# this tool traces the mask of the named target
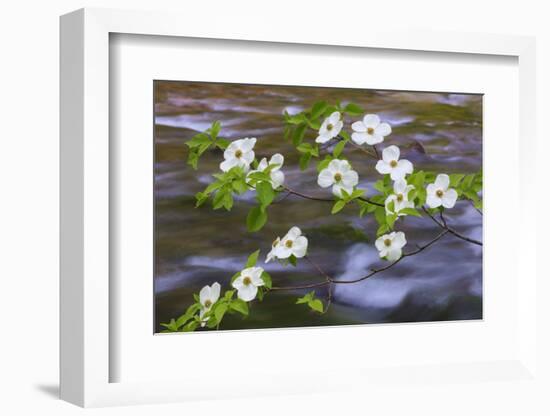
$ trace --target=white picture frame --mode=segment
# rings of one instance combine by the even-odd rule
[[[309,30],[305,32],[294,26],[281,33],[276,26],[268,23],[247,28],[246,34],[236,33],[231,21],[214,27],[202,25],[200,20],[188,19],[176,14],[98,9],[83,9],[61,17],[61,353],[61,398],[82,407],[178,401],[205,398],[327,391],[342,388],[343,384],[323,382],[319,375],[271,374],[269,382],[229,388],[221,383],[212,385],[209,391],[202,391],[192,377],[185,381],[111,382],[110,365],[117,358],[110,349],[110,312],[111,304],[109,279],[111,263],[109,248],[110,228],[110,172],[113,168],[109,152],[110,118],[109,109],[109,35],[117,33],[154,36],[220,39],[256,42],[278,42],[284,44],[299,44],[463,54],[503,55],[517,58],[519,70],[519,126],[518,141],[520,173],[520,224],[524,241],[536,241],[536,228],[521,225],[528,220],[528,207],[533,203],[535,183],[524,176],[529,163],[525,148],[531,150],[536,147],[535,114],[535,42],[533,38],[501,35],[386,30],[367,30],[343,26],[339,31]],[[437,367],[419,365],[413,378],[430,379],[437,373],[445,373],[445,377],[477,382],[483,379],[471,374],[477,372],[508,380],[538,380],[536,355],[537,341],[536,267],[525,244],[519,243],[518,258],[523,275],[517,295],[518,321],[517,354],[499,362],[443,363]],[[342,378],[361,385],[403,376],[394,369],[381,368],[367,373],[344,368],[334,371]]]

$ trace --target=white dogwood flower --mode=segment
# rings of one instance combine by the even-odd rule
[[[338,197],[342,197],[342,189],[346,191],[349,195],[352,193],[354,188],[358,183],[358,175],[356,171],[352,170],[351,166],[348,161],[344,160],[335,159],[330,162],[328,166],[319,173],[318,178],[318,185],[324,188],[331,186],[333,194]]]
[[[380,237],[375,241],[375,245],[379,252],[380,258],[385,258],[389,261],[395,261],[399,259],[402,255],[402,249],[406,244],[405,234],[400,231],[398,232],[392,232],[389,234],[384,235]]]
[[[263,286],[264,282],[261,276],[264,271],[264,269],[260,267],[250,267],[241,271],[237,278],[233,281],[232,286],[238,291],[237,294],[238,298],[246,302],[251,301],[256,297],[258,291],[258,287]]]
[[[329,117],[324,120],[319,130],[318,135],[315,141],[318,143],[325,143],[338,135],[342,129],[343,125],[342,118],[340,112],[333,112]]]
[[[207,285],[203,287],[199,293],[199,302],[201,306],[199,316],[202,320],[203,316],[205,315],[218,300],[220,295],[220,290],[221,288],[219,283],[215,282],[210,286]],[[202,321],[201,324],[203,326],[207,323]]]
[[[271,251],[267,254],[266,258],[265,263],[267,263],[276,258],[276,255],[275,254],[279,244],[280,244],[281,239],[278,237],[273,241]]]
[[[449,188],[450,179],[447,174],[438,174],[434,183],[427,185],[427,196],[426,203],[431,208],[436,208],[442,206],[446,208],[451,208],[455,205],[458,195],[456,190],[452,188]]]
[[[351,127],[354,131],[351,137],[354,142],[360,145],[366,143],[370,145],[374,145],[383,142],[385,136],[391,134],[391,126],[387,123],[381,123],[379,116],[372,114],[368,114],[364,116],[363,120],[354,122]]]
[[[273,190],[283,185],[285,178],[284,173],[280,170],[284,163],[284,156],[278,153],[273,155],[270,159],[268,163],[266,158],[262,158],[256,169],[249,172],[248,175],[257,172],[262,172],[267,169],[271,165],[278,165],[271,169],[270,174],[270,180]],[[248,176],[246,181],[249,182]]]
[[[254,159],[255,155],[253,149],[256,142],[256,138],[245,138],[231,142],[224,152],[224,160],[220,165],[220,169],[225,172],[236,166],[242,167],[245,171],[249,170],[250,165]]]
[[[413,174],[413,165],[410,161],[403,159],[399,161],[400,151],[398,147],[394,145],[392,145],[385,148],[382,153],[382,160],[378,161],[375,168],[380,174],[390,174],[392,180],[394,181],[405,178],[406,174]]]
[[[303,258],[306,254],[308,245],[308,241],[306,237],[302,235],[300,228],[293,226],[287,233],[278,243],[274,248],[273,256],[279,259],[284,259],[289,258],[292,254],[297,258]]]
[[[392,214],[397,213],[398,216],[402,216],[407,215],[399,212],[405,208],[414,208],[414,201],[409,201],[408,196],[409,192],[415,188],[413,185],[408,185],[405,179],[401,179],[394,182],[394,194],[389,195],[385,201],[386,214]],[[393,200],[393,211],[388,207]]]

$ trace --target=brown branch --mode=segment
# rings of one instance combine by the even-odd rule
[[[399,263],[403,259],[417,254],[423,251],[439,240],[445,235],[451,231],[447,230],[444,230],[430,241],[424,245],[419,247],[415,250],[408,253],[404,253],[399,259],[379,269],[373,269],[366,275],[356,279],[350,280],[337,280],[331,277],[325,272],[315,263],[310,258],[306,256],[306,260],[312,264],[321,275],[325,277],[325,281],[306,285],[298,286],[272,287],[272,290],[293,290],[315,288],[326,286],[329,285],[329,292],[328,299],[330,303],[332,300],[332,284],[350,284],[359,282],[367,279],[379,273],[387,270]]]
[[[292,194],[300,197],[306,199],[325,202],[334,202],[336,201],[332,198],[325,198],[313,196],[296,191],[292,189],[285,185],[283,185],[283,188],[290,194]],[[378,203],[371,200],[367,198],[361,197],[357,198],[364,202],[381,207],[384,207],[384,204]]]
[[[448,226],[444,217],[442,213],[440,213],[441,218],[443,222],[439,222],[424,206],[422,209],[428,216],[436,224],[441,228],[447,231],[452,234],[458,238],[476,245],[483,246],[482,242],[468,237],[463,235],[454,229]]]

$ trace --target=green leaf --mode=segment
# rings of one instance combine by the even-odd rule
[[[348,103],[344,109],[344,112],[352,116],[357,116],[363,114],[364,112],[363,108],[358,105],[353,103]]]
[[[316,119],[320,117],[328,107],[327,103],[323,101],[319,101],[314,104],[311,111],[311,117],[312,119]]]
[[[297,258],[293,255],[291,255],[288,259],[289,263],[295,267],[297,266]]]
[[[223,150],[224,150],[229,146],[230,142],[230,141],[226,139],[218,138],[214,144],[219,148]]]
[[[314,291],[308,293],[302,297],[297,299],[296,304],[303,304],[308,303],[312,300],[314,299],[315,293]]]
[[[244,315],[248,315],[249,311],[249,310],[248,306],[246,302],[238,298],[234,300],[229,304],[229,305],[231,309]]]
[[[199,156],[196,150],[192,149],[188,154],[187,164],[191,166],[194,170],[197,170],[198,164]]]
[[[335,214],[342,210],[345,206],[346,205],[346,201],[341,199],[339,200],[337,200],[335,204],[333,206],[331,212],[331,214]]]
[[[258,250],[249,255],[245,267],[246,268],[252,267],[256,265],[260,250]]]
[[[304,135],[308,124],[302,123],[295,128],[293,133],[292,136],[292,141],[295,147],[297,147],[301,145],[304,137]]]
[[[450,182],[449,186],[454,188],[455,187],[459,186],[458,185],[465,176],[464,174],[451,174],[450,176],[449,174]]]
[[[308,305],[311,309],[320,313],[323,313],[324,309],[323,304],[319,299],[314,299],[309,302],[308,301]]]
[[[249,211],[247,218],[247,225],[248,231],[253,232],[260,230],[265,224],[267,220],[267,213],[258,206],[256,206]]]
[[[228,290],[224,295],[224,299],[227,301],[231,300],[235,292],[234,290]],[[239,271],[235,276],[235,279],[240,273]]]
[[[309,163],[311,159],[311,154],[309,153],[305,153],[300,157],[299,161],[299,165],[301,170],[303,171],[307,169],[309,165]]]
[[[211,141],[210,137],[204,133],[199,133],[191,138],[190,140],[185,143],[188,147],[193,148],[195,148],[205,144],[210,145]]]
[[[401,214],[409,215],[418,217],[422,217],[422,216],[416,209],[412,208],[404,208],[399,211],[400,215]]]
[[[195,207],[199,207],[205,203],[208,199],[208,194],[207,194],[204,192],[197,192],[199,193],[195,194],[196,202]]]
[[[393,229],[394,224],[398,217],[398,215],[396,214],[386,215],[386,220],[387,226],[391,229]]]
[[[334,147],[333,154],[334,157],[337,158],[340,156],[345,147],[348,141],[342,140]]]
[[[298,147],[297,145],[297,150],[301,153],[311,153],[313,148],[313,146],[309,143],[301,143]]]
[[[266,287],[269,289],[273,288],[272,287],[272,280],[271,276],[267,272],[263,271],[261,275],[261,277],[264,282],[265,287]]]
[[[381,180],[376,181],[374,185],[374,188],[380,192],[384,194],[386,193],[386,188],[384,184],[384,182],[381,178]]]
[[[214,141],[216,139],[221,129],[221,125],[220,121],[214,121],[209,129],[210,135]]]
[[[228,308],[228,306],[226,303],[222,303],[218,305],[217,305],[214,311],[214,315],[219,324],[221,321]]]
[[[260,204],[264,208],[271,204],[275,196],[275,193],[270,182],[259,182],[256,186],[256,193],[257,199]]]
[[[324,159],[317,164],[317,171],[320,172],[328,167],[328,166],[332,160],[332,158],[330,155],[326,155]]]
[[[199,324],[197,321],[192,321],[188,323],[183,327],[182,332],[190,332],[195,331]]]

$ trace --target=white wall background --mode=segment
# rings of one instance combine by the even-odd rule
[[[550,114],[550,37],[549,14],[542,0],[504,1],[465,0],[449,2],[439,0],[333,1],[274,0],[249,2],[243,1],[94,0],[82,1],[56,0],[20,0],[3,3],[0,12],[0,119],[2,123],[0,130],[0,193],[0,312],[2,334],[0,340],[0,415],[42,414],[77,415],[83,410],[57,400],[58,366],[58,62],[58,16],[81,7],[104,7],[176,10],[186,12],[190,19],[204,18],[206,26],[213,14],[231,19],[232,14],[247,14],[252,19],[281,20],[281,31],[287,25],[319,24],[337,32],[339,25],[395,25],[443,30],[536,35],[538,39],[538,127],[540,148],[533,158],[534,175],[547,169],[549,127],[546,119]],[[343,393],[322,397],[286,397],[268,399],[240,400],[92,410],[95,415],[147,415],[157,411],[167,415],[198,414],[251,414],[278,415],[283,413],[311,415],[348,414],[522,414],[529,415],[548,414],[550,406],[542,391],[500,383],[483,387],[463,385],[421,387],[405,390],[398,387],[388,387],[387,394],[372,396],[367,391],[360,397]],[[548,190],[541,181],[541,209],[548,209]],[[544,229],[549,224],[540,224],[539,247],[542,251]],[[538,289],[550,294],[550,285],[546,284]],[[543,305],[540,312],[547,313],[549,309]],[[542,353],[548,355],[547,342]]]

